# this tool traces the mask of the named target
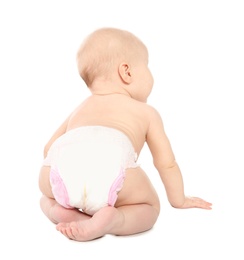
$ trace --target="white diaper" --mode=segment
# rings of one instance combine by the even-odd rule
[[[136,163],[137,156],[129,139],[124,133],[115,129],[101,126],[84,126],[69,131],[57,139],[52,145],[44,161],[44,165],[51,166],[50,179],[53,193],[56,200],[62,205],[67,208],[76,208],[80,209],[86,213],[92,215],[101,208],[105,206],[114,206],[117,199],[117,194],[122,188],[125,176],[125,170],[128,168],[134,168],[138,166]]]

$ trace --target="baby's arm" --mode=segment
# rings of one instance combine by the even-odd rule
[[[152,154],[154,164],[160,175],[162,181],[165,187],[166,193],[169,201],[172,206],[178,208],[190,208],[195,207],[207,209],[211,209],[211,204],[199,198],[193,197],[186,197],[184,193],[184,187],[182,175],[179,167],[176,161],[169,141],[166,135],[164,128],[163,123],[160,116],[156,110],[152,109],[150,119],[151,117],[151,122],[149,128],[147,136],[147,143]]]

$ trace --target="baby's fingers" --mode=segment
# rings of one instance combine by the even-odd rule
[[[206,201],[200,198],[196,197],[188,197],[190,204],[192,204],[192,207],[206,209],[210,210],[211,208],[212,210],[212,203]]]

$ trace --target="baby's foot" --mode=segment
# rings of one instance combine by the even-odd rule
[[[73,240],[80,241],[87,241],[95,239],[103,236],[109,233],[109,231],[118,221],[117,222],[119,215],[117,209],[116,209],[112,207],[107,207],[102,209],[98,212],[91,218],[86,220],[83,219],[78,221],[74,221],[69,223],[59,223],[55,228],[68,238]]]
[[[56,227],[56,229],[62,233],[65,236],[70,239],[78,241],[85,241],[92,240],[96,238],[100,237],[104,235],[101,231],[102,230],[96,230],[96,229],[92,220],[93,219],[88,219],[90,220],[72,222],[70,223],[59,223]]]

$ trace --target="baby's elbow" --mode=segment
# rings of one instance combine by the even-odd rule
[[[154,162],[153,162],[155,167],[159,172],[170,169],[177,167],[178,164],[177,163],[175,159],[174,160],[167,162],[165,162],[161,160],[154,160]]]

